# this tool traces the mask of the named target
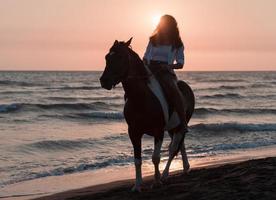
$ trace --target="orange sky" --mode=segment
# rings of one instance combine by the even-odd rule
[[[126,40],[133,35],[133,49],[142,56],[150,35],[154,28],[153,18],[163,14],[171,14],[177,19],[182,37],[186,47],[186,64],[183,70],[276,70],[276,23],[275,0],[151,0],[142,0],[136,1],[126,0],[16,0],[0,0],[0,70],[102,70],[104,66],[104,56],[115,39]]]

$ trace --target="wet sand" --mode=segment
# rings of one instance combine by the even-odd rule
[[[159,188],[150,188],[154,178],[150,176],[144,178],[144,189],[142,193],[132,193],[130,190],[134,181],[132,180],[117,181],[109,183],[60,193],[44,197],[38,198],[40,200],[60,200],[65,199],[69,200],[108,199],[118,200],[131,199],[154,199],[158,200],[167,199],[205,199],[221,199],[225,200],[236,199],[276,199],[276,157],[267,158],[245,161],[232,164],[227,164],[220,166],[210,166],[191,170],[189,174],[182,174],[180,171],[172,173],[168,180]]]

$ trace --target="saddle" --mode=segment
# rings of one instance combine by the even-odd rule
[[[177,81],[177,78],[175,73],[174,72],[172,68],[170,71],[170,69],[166,67],[162,67],[162,63],[163,64],[167,65],[168,63],[167,62],[157,61],[152,60],[151,59],[150,64],[148,67],[159,83],[162,89],[167,102],[169,106],[169,111],[170,115],[171,115],[173,111],[173,107],[170,98],[170,96],[162,86],[159,81],[157,77],[160,76],[172,76],[172,79],[176,79],[174,80]]]
[[[177,113],[175,112],[171,103],[170,103],[168,94],[165,94],[165,93],[160,84],[156,78],[154,74],[156,71],[150,69],[149,66],[145,65],[144,65],[148,73],[148,74],[152,74],[152,76],[149,76],[148,86],[153,93],[159,101],[161,105],[163,111],[165,122],[165,130],[170,130],[175,128],[180,124],[180,120]]]

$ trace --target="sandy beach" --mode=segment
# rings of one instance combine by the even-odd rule
[[[134,193],[130,192],[133,180],[118,181],[91,187],[59,193],[49,196],[38,198],[40,200],[55,200],[68,199],[72,200],[101,199],[225,199],[276,199],[276,157],[271,157],[269,158],[259,159],[247,161],[215,167],[210,167],[192,170],[189,174],[185,175],[179,172],[173,173],[165,183],[159,188],[151,188],[153,177],[151,176],[145,178],[145,187],[143,193]]]

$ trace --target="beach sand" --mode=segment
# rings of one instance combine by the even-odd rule
[[[185,175],[180,172],[174,172],[164,184],[159,188],[152,189],[151,186],[154,177],[150,176],[144,178],[144,189],[142,193],[133,193],[129,190],[133,184],[133,180],[129,180],[117,181],[109,183],[60,193],[44,197],[38,198],[40,200],[57,200],[68,199],[72,200],[105,199],[159,199],[157,200],[166,199],[241,199],[276,199],[276,157],[267,158],[245,161],[232,164],[227,164],[220,166],[210,166],[192,170],[189,174]]]

